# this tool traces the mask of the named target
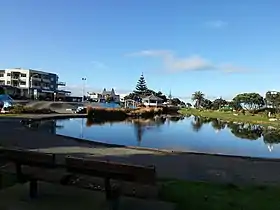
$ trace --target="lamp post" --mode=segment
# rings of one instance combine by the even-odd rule
[[[84,102],[84,98],[85,86],[86,79],[84,76],[82,79],[83,83],[83,87],[82,92],[83,96],[82,94],[82,102]]]
[[[31,89],[33,85],[33,82],[32,81],[34,76],[38,76],[38,74],[32,74],[32,77],[31,75],[29,83],[28,94],[31,99]],[[34,95],[34,92],[33,93]]]

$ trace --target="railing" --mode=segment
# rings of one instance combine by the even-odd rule
[[[57,85],[60,86],[66,86],[66,83],[64,82],[57,82]]]
[[[37,81],[41,81],[41,78],[36,77],[32,77],[32,80]]]
[[[50,82],[50,79],[44,78],[41,80],[44,82],[48,82],[46,83]]]

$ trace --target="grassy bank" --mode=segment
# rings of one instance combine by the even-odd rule
[[[161,190],[160,195],[163,200],[176,203],[177,205],[176,210],[187,210],[185,209],[194,210],[232,210],[241,209],[252,210],[275,209],[279,209],[280,205],[280,201],[279,196],[280,192],[280,188],[271,186],[267,187],[256,186],[240,187],[235,185],[229,184],[228,185],[196,182],[176,181],[165,181]]]
[[[280,126],[280,122],[273,121],[269,121],[269,118],[266,116],[259,114],[251,115],[253,114],[248,114],[248,113],[244,115],[240,113],[239,112],[237,116],[233,114],[235,113],[230,111],[228,112],[221,111],[203,110],[199,111],[201,110],[190,108],[192,109],[182,109],[179,111],[181,114],[188,115],[192,115],[205,117],[214,118],[218,118],[222,120],[239,122],[250,123],[264,125]]]

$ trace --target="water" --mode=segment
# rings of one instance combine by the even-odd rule
[[[113,122],[109,122],[101,124],[97,124],[93,122],[88,122],[87,119],[76,119],[60,120],[56,121],[56,128],[52,131],[58,134],[94,141],[121,145],[138,146],[152,148],[167,149],[179,151],[191,151],[207,153],[215,153],[231,155],[237,155],[255,157],[259,157],[280,158],[280,131],[266,128],[256,125],[228,123],[215,119],[200,118],[191,116],[187,118],[164,118],[156,120],[148,120],[144,122],[135,121]]]

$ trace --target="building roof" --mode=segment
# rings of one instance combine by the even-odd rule
[[[152,100],[159,101],[163,101],[163,99],[156,96],[152,94],[153,95],[150,95],[146,97],[142,98],[142,100]]]

